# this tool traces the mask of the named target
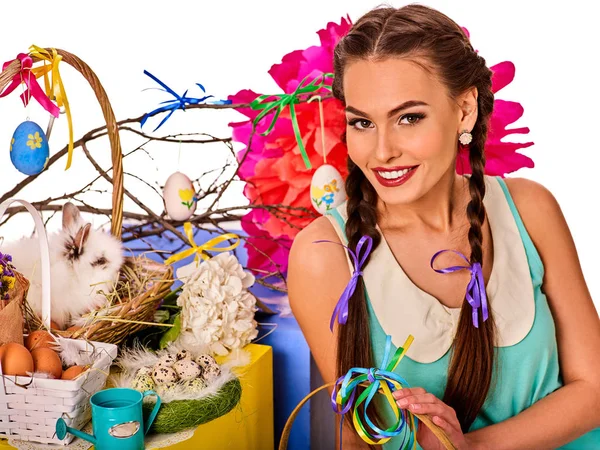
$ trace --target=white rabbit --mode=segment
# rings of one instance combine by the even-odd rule
[[[70,202],[63,205],[62,230],[49,236],[49,242],[51,273],[51,319],[62,328],[85,313],[101,306],[107,301],[105,296],[96,291],[110,292],[115,285],[123,262],[122,242],[112,236],[99,230],[93,230],[90,223],[84,222],[77,207]],[[31,283],[27,297],[27,301],[35,312],[41,317],[41,262],[37,237],[33,237],[5,243],[0,247],[0,251],[12,255],[14,267],[27,278]]]

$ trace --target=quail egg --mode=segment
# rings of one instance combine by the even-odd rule
[[[142,374],[136,376],[132,382],[132,389],[143,392],[150,390],[154,390],[156,386],[155,382],[152,377],[148,374]]]
[[[142,368],[138,369],[135,376],[137,377],[143,375],[152,375],[152,368],[150,367],[140,367]]]
[[[205,367],[202,375],[205,380],[209,382],[210,382],[216,378],[221,375],[221,371],[220,367],[216,364],[211,364]]]
[[[178,361],[180,360],[187,359],[191,359],[191,354],[187,350],[183,349],[177,353],[176,357]]]
[[[160,365],[161,366],[171,367],[177,360],[177,356],[169,353],[160,357],[158,361],[155,366],[155,367]]]
[[[170,383],[177,381],[177,374],[173,368],[159,365],[157,364],[153,370],[152,377],[157,384],[162,385]]]
[[[203,355],[198,356],[195,360],[196,363],[203,368],[205,368],[210,365],[215,365],[217,364],[215,360],[212,356],[205,354],[201,354]]]
[[[207,387],[206,381],[202,378],[196,378],[186,382],[184,385],[186,390],[190,393],[195,394],[199,393],[204,389]]]
[[[200,366],[190,359],[181,359],[174,364],[173,368],[179,377],[180,380],[185,381],[191,380],[201,375],[202,369]]]

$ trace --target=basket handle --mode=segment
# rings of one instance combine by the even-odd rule
[[[56,49],[57,53],[61,56],[63,61],[70,65],[82,74],[92,88],[101,107],[106,124],[107,133],[109,138],[111,149],[111,158],[113,167],[112,182],[113,186],[112,201],[111,234],[120,240],[122,233],[123,209],[124,188],[123,183],[123,172],[122,153],[118,125],[111,104],[105,91],[97,76],[87,64],[78,57],[64,50]],[[0,92],[8,84],[15,74],[19,72],[21,68],[20,60],[16,59],[9,63],[0,74]],[[45,48],[48,52],[52,53],[52,48]]]
[[[48,240],[47,234],[40,213],[28,202],[24,200],[11,198],[0,204],[0,220],[10,205],[14,203],[19,203],[24,206],[33,218],[40,246],[41,265],[42,279],[41,277],[42,289],[42,322],[50,331],[51,311],[51,288],[50,265],[50,260]]]

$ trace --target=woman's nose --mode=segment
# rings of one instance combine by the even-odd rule
[[[377,139],[375,153],[376,158],[383,163],[386,163],[401,156],[402,152],[400,147],[397,142],[393,139],[391,132],[385,129],[381,129],[378,134]]]

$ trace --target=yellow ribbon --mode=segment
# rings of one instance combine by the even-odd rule
[[[50,54],[46,49],[33,45],[28,49],[31,57],[36,58],[44,62],[43,66],[33,68],[32,71],[36,78],[43,76],[45,86],[46,94],[51,100],[55,100],[59,108],[64,106],[68,124],[69,133],[68,156],[67,162],[65,170],[69,169],[71,165],[74,144],[73,141],[73,133],[72,118],[69,104],[64,86],[59,70],[59,64],[62,58],[54,48]],[[52,75],[51,82],[48,77],[50,71]]]
[[[199,246],[195,244],[192,226],[191,222],[184,222],[184,231],[192,248],[187,249],[168,258],[164,263],[168,265],[186,258],[196,253],[196,262],[199,257],[206,261],[211,257],[205,253],[209,251],[218,252],[230,251],[234,249],[241,243],[238,235],[231,233],[227,233],[214,238]],[[226,247],[215,247],[219,244],[225,241],[233,239],[237,241],[233,244]]]

